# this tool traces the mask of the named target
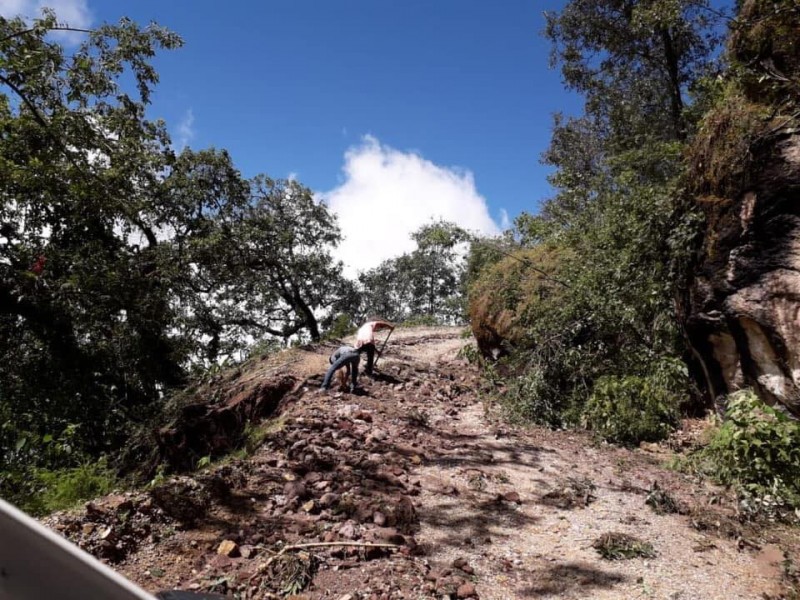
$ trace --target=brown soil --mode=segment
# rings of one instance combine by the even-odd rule
[[[799,555],[796,531],[774,525],[757,528],[739,522],[731,496],[724,490],[665,468],[665,462],[690,441],[703,422],[692,422],[669,444],[629,450],[598,444],[582,433],[513,428],[488,414],[478,396],[478,373],[457,353],[467,341],[459,329],[433,328],[395,331],[379,364],[377,379],[362,377],[363,395],[318,390],[332,344],[292,350],[290,354],[251,364],[227,379],[232,399],[249,386],[262,390],[290,376],[296,383],[281,401],[277,413],[262,423],[261,445],[241,457],[224,459],[190,476],[159,477],[147,491],[118,494],[96,500],[77,513],[52,515],[46,522],[148,590],[180,589],[214,591],[242,599],[284,597],[344,600],[406,598],[588,598],[729,599],[788,598],[792,566]],[[608,561],[592,545],[605,534],[625,534],[653,547],[654,556]]]

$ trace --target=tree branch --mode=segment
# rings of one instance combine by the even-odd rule
[[[64,26],[55,26],[46,28],[45,32],[56,31],[64,31],[84,33],[93,33],[93,30]],[[20,31],[9,35],[4,38],[0,39],[0,43],[31,33],[32,33],[39,28],[31,28],[26,30]]]
[[[505,256],[513,259],[523,264],[544,277],[545,279],[561,285],[568,289],[572,289],[570,285],[558,279],[553,277],[544,271],[533,265],[530,260],[516,256],[502,249],[488,240],[474,239],[472,242],[491,246],[497,251]]]

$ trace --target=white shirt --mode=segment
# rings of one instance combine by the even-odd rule
[[[358,330],[356,336],[356,348],[359,348],[364,345],[370,343],[374,343],[375,339],[374,333],[377,322],[373,321],[370,321],[361,326]]]

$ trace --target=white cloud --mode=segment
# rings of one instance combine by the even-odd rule
[[[176,129],[176,138],[175,145],[179,151],[185,148],[194,137],[195,133],[193,126],[194,124],[194,118],[193,111],[190,107],[184,114]]]
[[[91,26],[93,17],[86,0],[0,0],[0,15],[7,17],[21,16],[27,19],[40,16],[43,8],[48,7],[54,10],[59,23],[73,28],[86,29]],[[62,32],[53,32],[53,36],[70,44],[77,44],[83,39],[84,34],[77,32]]]
[[[345,273],[351,277],[358,271],[374,267],[384,260],[413,250],[415,245],[408,235],[433,219],[445,219],[471,231],[493,235],[499,233],[499,228],[490,216],[485,199],[477,192],[472,173],[463,169],[438,166],[415,152],[402,152],[382,144],[373,136],[365,136],[361,144],[347,149],[343,171],[343,183],[336,188],[320,195],[337,216],[345,239],[337,250],[337,255],[345,264]]]
[[[500,211],[500,215],[501,221],[500,225],[501,229],[505,230],[509,229],[511,225],[511,221],[508,214],[507,210],[501,207]]]
[[[26,16],[26,6],[35,4],[26,0],[0,0],[0,15],[5,17]]]

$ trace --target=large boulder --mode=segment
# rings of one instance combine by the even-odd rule
[[[752,387],[766,403],[783,405],[790,412],[800,417],[800,119],[800,13],[791,1],[779,2],[752,0],[744,2],[740,17],[755,26],[742,28],[732,36],[730,51],[733,64],[739,66],[741,75],[705,120],[691,152],[691,181],[696,202],[706,217],[702,247],[692,267],[681,310],[686,331],[709,395],[715,399],[743,387]]]

